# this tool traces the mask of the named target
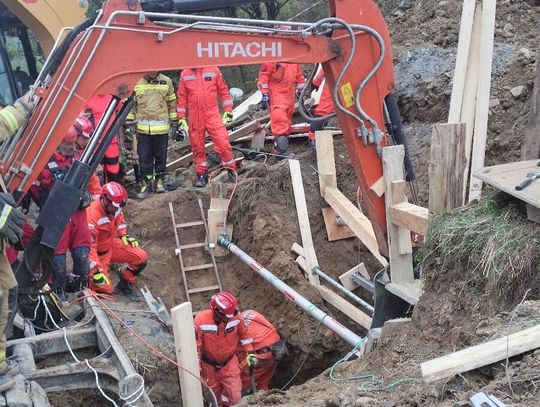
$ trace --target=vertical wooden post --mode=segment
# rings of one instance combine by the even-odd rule
[[[191,303],[186,302],[171,309],[175,347],[176,350],[177,362],[191,373],[198,375],[199,369],[199,362],[196,347],[195,331],[193,321]],[[183,406],[203,407],[202,385],[200,381],[184,370],[178,369],[179,375]]]
[[[537,53],[536,66],[536,78],[535,80],[528,123],[525,129],[525,134],[523,143],[521,149],[521,160],[531,160],[539,158],[540,148],[540,61],[540,50]]]
[[[321,195],[324,196],[324,187],[337,187],[337,182],[334,149],[332,131],[315,131],[316,142],[317,164],[318,168],[320,189]]]
[[[482,189],[482,181],[472,175],[484,166],[485,153],[488,124],[489,105],[492,71],[493,47],[495,24],[496,4],[496,0],[483,0],[482,21],[482,29],[480,39],[480,52],[479,67],[478,90],[476,104],[476,112],[471,167],[471,175],[469,189],[469,202],[480,197]]]
[[[471,44],[472,31],[476,0],[464,0],[461,19],[458,46],[453,81],[452,90],[448,120],[449,123],[459,122],[460,120],[465,90],[466,77],[469,75],[468,68],[469,53]]]
[[[305,255],[306,265],[308,278],[311,284],[319,287],[320,284],[318,276],[314,275],[311,271],[315,266],[318,266],[318,262],[314,248],[309,220],[309,218],[301,173],[299,161],[297,160],[288,160],[289,162],[290,170],[298,219],[302,241],[302,244]]]
[[[435,213],[442,210],[455,208],[464,205],[462,193],[463,189],[463,184],[467,182],[467,178],[464,178],[464,173],[467,160],[465,156],[465,145],[466,131],[464,123],[456,123],[452,124],[435,124],[432,131],[429,167],[429,207],[430,213]]]
[[[395,204],[394,191],[396,187],[392,188],[393,182],[404,180],[404,147],[401,145],[383,148],[383,170],[385,181],[385,195],[387,223],[391,280],[393,282],[412,281],[414,278],[412,262],[412,253],[410,237],[410,232],[404,228],[400,228],[392,223],[390,213],[390,208]],[[404,247],[407,243],[408,241],[408,248]],[[400,251],[405,253],[400,255]]]

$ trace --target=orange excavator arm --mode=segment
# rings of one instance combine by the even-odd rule
[[[40,100],[25,129],[0,152],[0,168],[10,191],[20,195],[27,191],[88,99],[97,94],[109,93],[121,99],[129,98],[138,79],[147,72],[209,66],[234,66],[271,62],[322,63],[327,80],[339,100],[337,114],[361,191],[367,214],[371,221],[382,252],[386,252],[386,221],[384,200],[369,189],[382,175],[381,148],[387,144],[387,131],[385,125],[385,98],[395,90],[389,34],[380,11],[372,0],[328,0],[331,17],[316,23],[292,23],[289,31],[277,29],[279,22],[259,21],[144,12],[137,0],[109,0],[92,26],[88,24],[74,39],[50,78],[44,76],[36,91]],[[99,134],[95,134],[89,148],[96,148]]]

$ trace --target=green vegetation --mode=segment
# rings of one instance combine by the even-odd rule
[[[446,273],[462,274],[466,280],[485,289],[486,294],[504,295],[512,292],[519,287],[527,284],[540,273],[540,226],[527,220],[522,203],[514,200],[507,195],[502,193],[497,195],[488,195],[480,202],[469,207],[440,213],[431,220],[426,242],[420,252],[420,265],[426,278],[436,278]]]

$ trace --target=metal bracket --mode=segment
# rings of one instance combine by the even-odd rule
[[[172,327],[172,319],[165,305],[159,296],[156,301],[149,289],[145,286],[145,287],[140,289],[141,292],[149,307],[151,311],[155,314],[162,324],[170,330]]]

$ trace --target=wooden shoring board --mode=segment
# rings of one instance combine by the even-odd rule
[[[476,102],[476,111],[473,144],[471,162],[471,173],[468,202],[478,199],[482,191],[482,181],[473,175],[480,169],[484,167],[488,122],[492,67],[495,24],[496,4],[496,0],[483,0],[482,21],[482,28],[480,40],[480,50],[479,67],[478,90]]]
[[[269,121],[269,116],[267,115],[252,121],[233,131],[229,135],[229,142],[232,142],[236,140],[252,133],[258,129],[261,125]],[[167,164],[166,169],[167,171],[171,171],[188,164],[192,161],[193,156],[192,152],[185,155]],[[205,143],[205,152],[208,153],[213,147],[213,142]]]
[[[421,364],[421,368],[423,377],[426,382],[432,382],[438,380],[449,378],[455,375],[476,369],[496,362],[540,347],[540,324],[531,328],[491,341],[464,349],[438,358],[427,361]]]
[[[370,329],[372,322],[372,318],[340,296],[334,292],[327,288],[321,285],[322,286],[317,287],[322,298],[329,303],[349,317],[351,319],[366,329]]]
[[[353,231],[346,225],[336,225],[337,213],[330,207],[321,209],[323,216],[328,239],[328,241],[335,241],[349,238],[356,237]]]
[[[390,213],[391,207],[404,197],[393,197],[392,182],[404,180],[404,158],[405,154],[403,146],[399,145],[383,148],[383,172],[385,180],[385,200],[387,220],[387,226],[390,266],[391,281],[395,282],[410,281],[414,280],[412,260],[412,248],[405,253],[401,254],[398,245],[398,241],[408,240],[408,244],[411,245],[410,234],[408,230],[393,223]],[[400,233],[405,235],[400,237]]]
[[[431,140],[430,159],[428,168],[429,178],[429,209],[430,213],[437,213],[444,210],[452,209],[463,206],[465,203],[462,198],[463,184],[467,183],[468,177],[464,177],[467,161],[465,147],[466,138],[465,123],[451,123],[449,124],[437,124],[433,125]]]
[[[390,292],[406,301],[412,305],[416,305],[423,291],[423,282],[420,280],[414,280],[412,281],[393,282],[386,284],[385,288]]]
[[[463,176],[465,180],[462,193],[462,201],[467,203],[467,195],[468,191],[470,166],[474,128],[475,127],[476,103],[478,87],[480,48],[480,39],[482,27],[482,2],[477,3],[473,22],[471,43],[467,71],[467,75],[465,83],[465,89],[462,106],[461,117],[456,122],[465,123],[466,127],[465,148],[466,164]]]
[[[467,70],[471,44],[472,30],[476,0],[464,0],[463,4],[460,27],[456,61],[453,79],[451,99],[448,120],[449,123],[455,123],[460,121],[463,100],[465,89],[466,77],[468,73]]]
[[[323,194],[325,187],[333,187],[337,188],[337,180],[335,162],[335,158],[333,140],[331,132],[327,131],[315,131],[317,163],[319,177],[320,191]]]
[[[540,166],[537,166],[539,159],[534,160],[524,161],[488,167],[479,170],[475,175],[484,182],[520,199],[521,200],[537,208],[540,208],[540,179],[534,181],[521,191],[516,191],[514,187],[526,179],[526,174],[540,172]]]
[[[536,71],[536,76],[534,84],[533,93],[531,99],[531,104],[528,122],[525,128],[523,142],[521,146],[521,159],[524,160],[534,159],[539,157],[540,149],[540,136],[539,138],[540,130],[540,66],[537,62]],[[537,55],[537,61],[539,60]]]
[[[213,252],[215,257],[222,257],[228,254],[226,249],[217,244],[217,236],[224,233],[232,238],[233,230],[234,229],[232,224],[226,221],[228,211],[229,199],[211,198],[210,208],[208,210],[207,221],[209,233],[208,240],[209,238],[209,244],[213,244],[214,246]]]
[[[360,273],[362,276],[368,280],[371,280],[371,277],[368,272],[366,267],[365,267],[364,263],[360,263],[338,277],[341,283],[346,289],[351,291],[359,287],[359,285],[355,283],[350,280],[350,275],[356,272]]]
[[[255,105],[261,102],[262,97],[262,93],[258,90],[257,90],[239,105],[233,109],[233,123],[241,119],[244,114],[248,112],[251,105]]]
[[[178,368],[183,406],[203,407],[203,401],[201,381],[194,377],[199,371],[199,360],[197,354],[195,332],[192,314],[191,302],[186,302],[171,309],[171,314],[173,325],[174,340],[177,360],[178,364],[183,367],[183,369]]]
[[[323,197],[326,201],[345,222],[368,249],[379,261],[384,268],[389,262],[380,254],[378,243],[375,236],[371,222],[343,193],[336,188],[330,187],[324,189]]]
[[[289,160],[289,164],[296,206],[299,225],[302,241],[302,245],[305,255],[307,272],[310,283],[316,286],[320,286],[319,277],[310,272],[314,267],[318,266],[318,262],[313,243],[308,211],[305,196],[303,183],[299,160]]]
[[[390,215],[392,223],[424,236],[426,235],[428,228],[428,219],[429,213],[428,209],[423,207],[406,202],[404,202],[394,205],[390,209]]]

